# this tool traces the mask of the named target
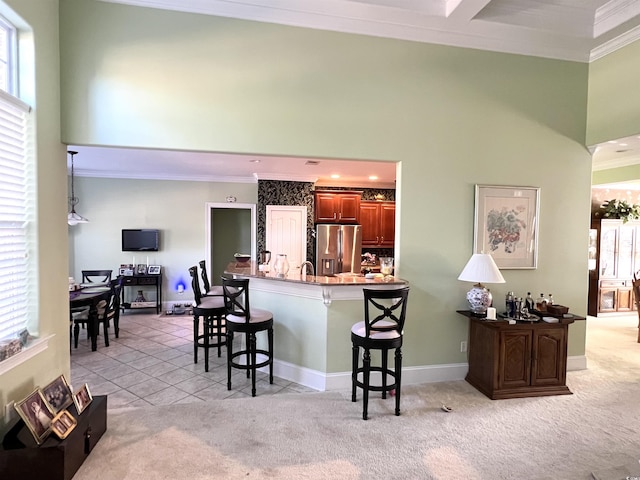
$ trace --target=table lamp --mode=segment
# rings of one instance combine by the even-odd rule
[[[482,283],[505,283],[505,280],[490,254],[478,253],[480,254],[473,254],[461,273],[458,278],[458,280],[476,283],[467,293],[467,299],[470,304],[472,315],[485,317],[487,309],[492,303],[492,296],[490,292]]]

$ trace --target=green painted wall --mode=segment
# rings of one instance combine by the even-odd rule
[[[591,145],[640,133],[640,92],[638,88],[640,81],[640,41],[637,41],[593,62],[589,66],[588,110],[586,144]]]
[[[22,65],[22,98],[32,105],[35,122],[37,193],[33,193],[37,199],[37,271],[24,273],[36,277],[39,287],[33,300],[39,313],[39,334],[43,336],[54,335],[46,351],[37,355],[0,376],[0,406],[4,407],[7,402],[24,398],[38,386],[44,386],[60,374],[69,375],[69,323],[67,281],[67,265],[68,261],[66,211],[66,151],[60,140],[58,5],[57,0],[5,0],[0,3],[0,12],[21,30],[20,52],[30,60]]]
[[[465,293],[469,286],[456,279],[472,252],[474,184],[539,186],[541,190],[539,257],[537,270],[503,270],[507,284],[490,286],[499,308],[506,292],[550,292],[579,315],[587,311],[587,233],[589,225],[591,162],[585,143],[588,68],[586,64],[449,47],[117,5],[88,0],[61,0],[63,141],[72,143],[400,161],[401,170],[398,182],[398,271],[411,285],[408,323],[412,328],[405,354],[408,366],[466,362],[459,343],[467,338],[468,321],[454,312],[466,306]],[[584,321],[570,328],[569,355],[584,354]],[[194,251],[200,234],[197,225],[186,242],[187,251]],[[181,247],[175,254],[187,260]]]
[[[631,165],[623,167],[596,171],[592,172],[592,183],[594,186],[621,182],[640,181],[640,165]],[[624,184],[619,187],[624,189]]]
[[[76,177],[75,194],[81,200],[75,209],[91,221],[86,224],[82,224],[69,229],[70,237],[73,242],[73,261],[68,274],[80,279],[82,269],[112,268],[116,275],[120,264],[134,263],[146,263],[148,255],[150,265],[163,265],[163,301],[193,301],[188,269],[206,257],[206,218],[209,213],[204,206],[209,202],[223,203],[226,196],[234,195],[240,203],[257,203],[257,184],[112,179]],[[121,252],[121,232],[122,228],[155,228],[161,230],[161,247],[159,251],[145,253]],[[181,295],[176,292],[177,284],[182,281],[187,285],[187,291]]]

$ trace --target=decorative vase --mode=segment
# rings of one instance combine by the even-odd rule
[[[146,300],[143,294],[143,292],[142,290],[138,290],[138,292],[137,296],[134,301],[135,302],[146,302]]]
[[[277,254],[274,268],[278,278],[284,278],[286,277],[290,267],[286,254]]]

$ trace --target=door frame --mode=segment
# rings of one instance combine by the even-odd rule
[[[205,258],[206,263],[210,269],[212,264],[211,255],[211,233],[213,226],[211,223],[211,218],[212,210],[217,209],[237,209],[250,210],[251,214],[251,261],[256,261],[257,237],[257,225],[256,204],[240,203],[229,203],[207,202],[205,205],[205,243],[206,247]]]

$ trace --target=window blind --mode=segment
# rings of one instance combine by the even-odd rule
[[[28,196],[29,172],[27,157],[27,144],[29,107],[18,99],[0,90],[0,340],[13,337],[27,325],[28,314],[29,282],[30,277],[28,265],[29,255],[29,200]]]

